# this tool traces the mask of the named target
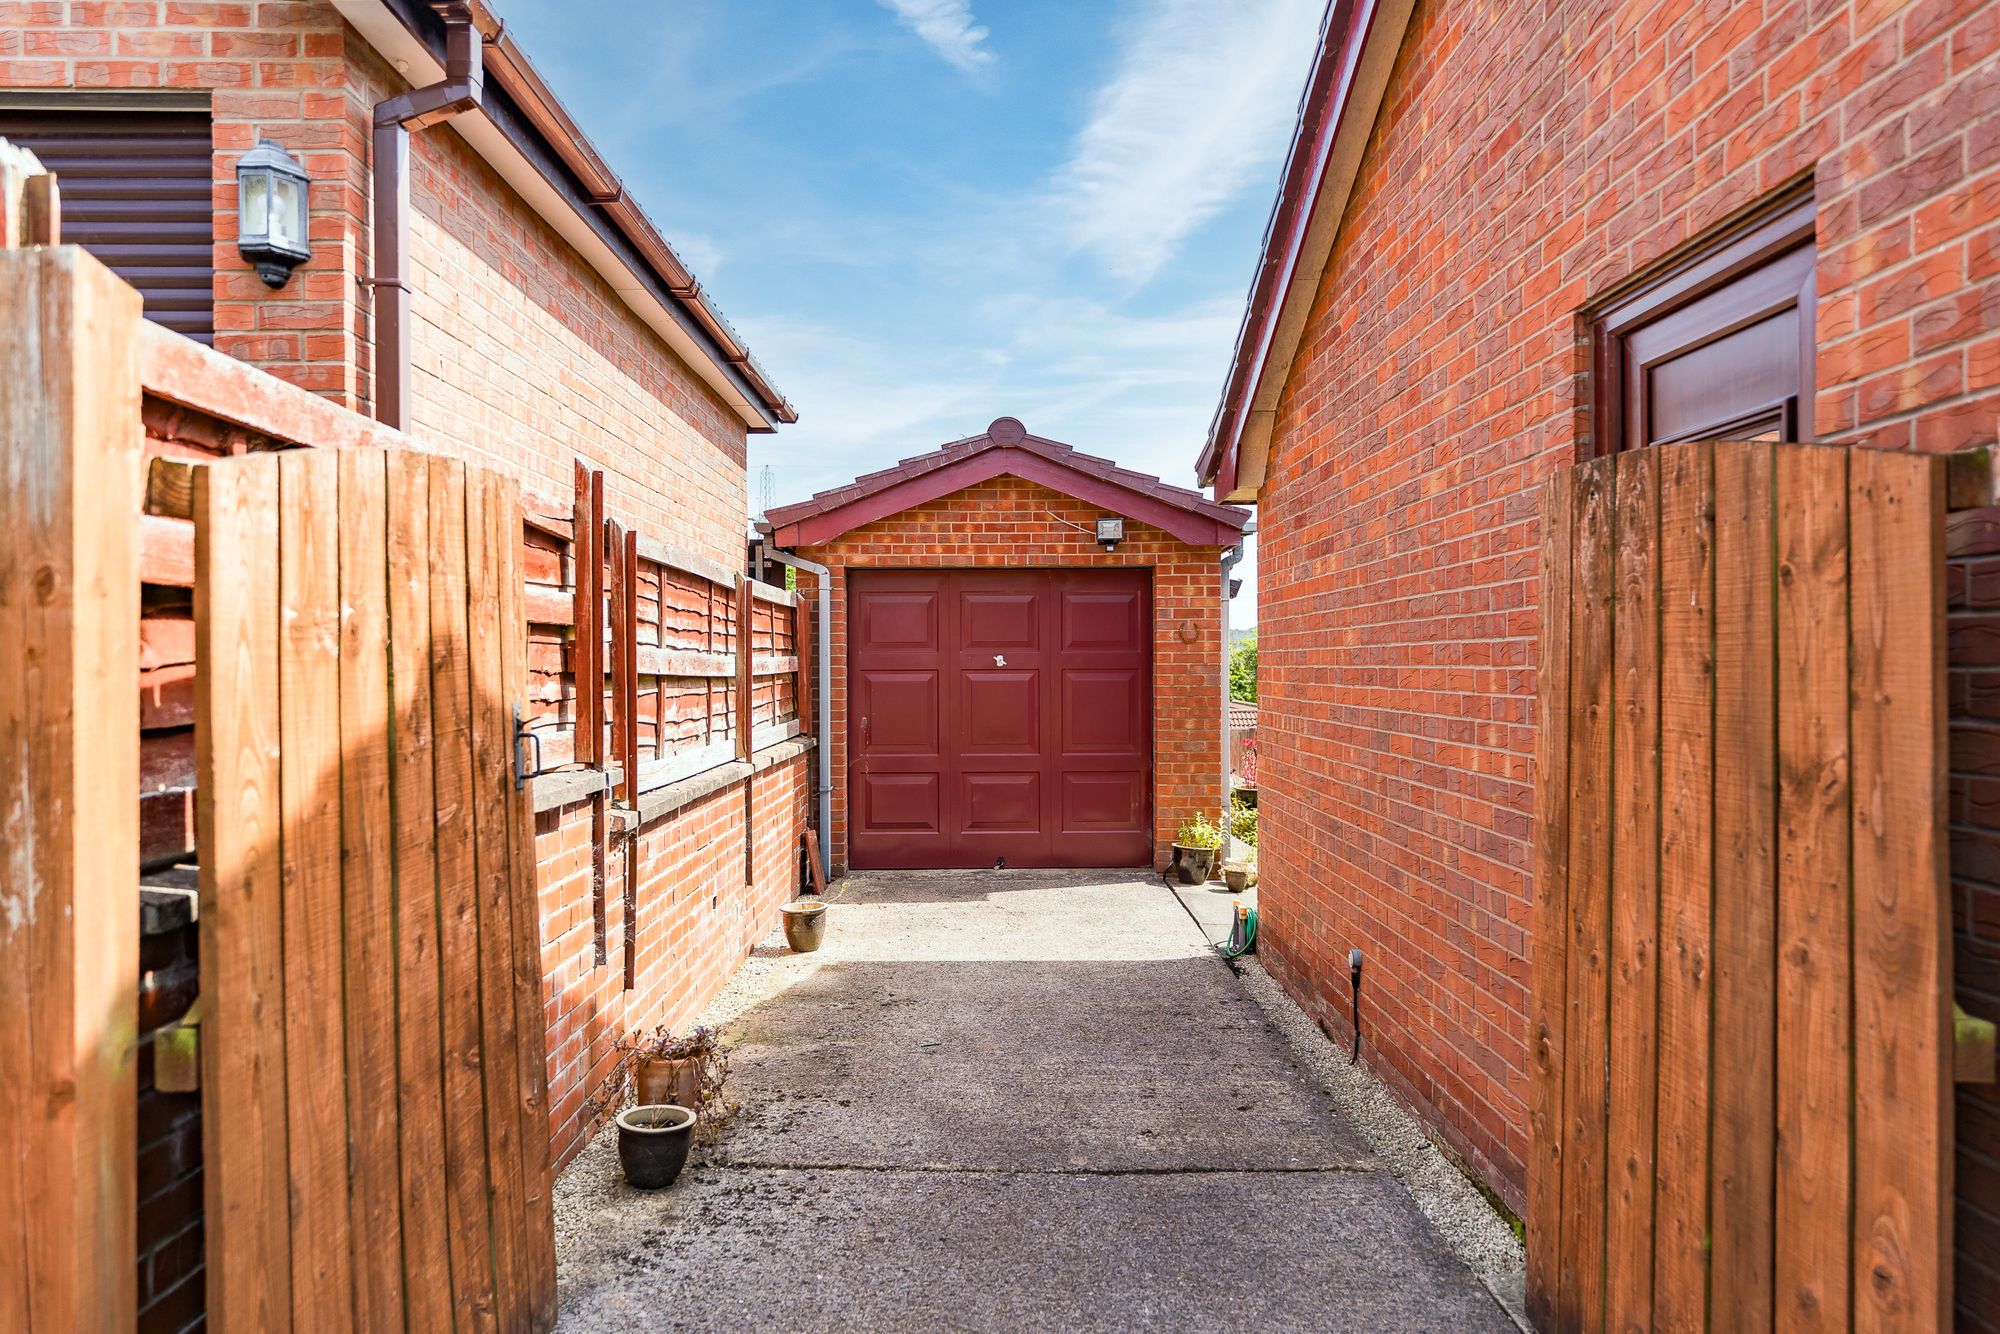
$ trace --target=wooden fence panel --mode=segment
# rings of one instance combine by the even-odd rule
[[[1658,452],[1661,477],[1659,558],[1661,577],[1659,596],[1661,671],[1660,987],[1658,1005],[1653,1320],[1657,1329],[1699,1329],[1705,1320],[1708,1254],[1707,1214],[1709,1151],[1713,809],[1714,507],[1711,448],[1697,444]]]
[[[1948,903],[1944,895],[1946,781],[1941,579],[1944,496],[1942,465],[1895,455],[1855,455],[1850,482],[1852,565],[1853,926],[1855,1166],[1853,1244],[1855,1325],[1864,1330],[1942,1330],[1950,1325],[1953,1201],[1951,967]]]
[[[0,520],[8,550],[0,565],[0,851],[0,1169],[0,1328],[36,1332],[130,1329],[134,1318],[135,1127],[138,924],[132,888],[140,838],[137,805],[119,799],[139,783],[139,539],[130,519],[139,502],[138,296],[88,255],[70,248],[0,252],[0,303],[11,329],[0,341]],[[19,198],[5,162],[0,162],[0,210],[11,211]]]
[[[1530,1316],[1544,1329],[1945,1329],[1951,1307],[1948,899],[1944,882],[1942,550],[1944,469],[1941,459],[1830,447],[1717,442],[1669,446],[1586,464],[1553,480],[1543,500],[1543,624],[1539,672],[1528,1280]]]
[[[540,962],[523,931],[537,933],[531,813],[514,780],[513,717],[525,694],[519,496],[515,484],[452,460],[376,452],[294,451],[215,463],[200,470],[195,491],[203,860],[204,1081],[212,1320],[219,1331],[330,1328],[550,1328],[554,1311],[545,1085],[527,1073],[544,1062]]]

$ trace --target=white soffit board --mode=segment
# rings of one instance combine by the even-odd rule
[[[626,304],[674,350],[752,429],[768,429],[773,423],[758,406],[750,401],[716,362],[706,346],[695,338],[622,259],[614,253],[569,203],[514,146],[483,111],[473,111],[446,122],[446,127],[458,133],[537,213],[601,275]],[[331,0],[341,16],[415,87],[443,79],[445,70],[381,0]]]

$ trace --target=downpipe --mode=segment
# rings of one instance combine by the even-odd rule
[[[832,877],[831,838],[832,755],[830,744],[831,726],[831,663],[830,572],[825,566],[773,548],[766,552],[769,558],[781,564],[814,576],[817,589],[818,619],[818,671],[820,687],[817,693],[818,806],[819,850],[822,874],[830,881]]]
[[[1226,820],[1233,794],[1231,782],[1231,732],[1229,717],[1231,699],[1230,660],[1232,651],[1230,610],[1235,593],[1233,572],[1245,556],[1248,534],[1246,530],[1245,541],[1224,552],[1220,560],[1221,622],[1222,634],[1220,676],[1221,708],[1221,793],[1220,808]]]
[[[445,11],[447,42],[446,75],[441,81],[385,100],[375,106],[372,131],[373,275],[375,338],[375,417],[386,425],[407,432],[411,408],[410,273],[408,242],[410,135],[482,106],[484,73],[483,40],[474,26],[470,9],[462,2]]]

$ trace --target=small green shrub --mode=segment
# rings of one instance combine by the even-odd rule
[[[1230,810],[1227,819],[1228,831],[1235,839],[1255,847],[1258,836],[1258,808],[1245,804],[1240,798],[1232,797]]]
[[[1220,847],[1223,841],[1223,831],[1207,819],[1205,815],[1196,814],[1182,824],[1175,840],[1185,847],[1214,849]]]

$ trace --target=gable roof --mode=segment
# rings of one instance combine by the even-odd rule
[[[335,10],[375,51],[395,64],[414,87],[443,78],[447,19],[469,21],[483,40],[484,103],[451,121],[452,129],[502,177],[737,414],[750,432],[764,434],[799,417],[710,296],[631,196],[515,42],[490,0],[330,0]]]
[[[1211,501],[1196,491],[1170,485],[1156,477],[1117,466],[1112,460],[1082,453],[1067,444],[1029,434],[1018,419],[1001,416],[981,434],[954,441],[798,503],[769,510],[763,525],[775,545],[786,547],[818,545],[854,529],[1000,475],[1020,477],[1126,517],[1151,524],[1192,545],[1236,546],[1251,515],[1244,509]]]
[[[1195,467],[1198,479],[1221,498],[1254,503],[1264,475],[1279,396],[1299,348],[1307,316],[1331,253],[1415,0],[1328,0],[1317,56],[1303,96],[1285,169],[1273,207],[1221,400]]]

